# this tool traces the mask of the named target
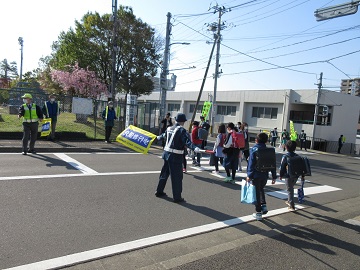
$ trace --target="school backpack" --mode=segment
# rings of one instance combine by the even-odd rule
[[[286,155],[288,166],[288,170],[287,168],[288,173],[291,178],[297,178],[303,175],[307,176],[311,176],[311,172],[310,163],[307,157],[306,156],[302,156],[296,155],[292,157]]]
[[[256,163],[255,168],[257,171],[264,172],[268,172],[274,170],[276,170],[276,161],[275,148],[269,147],[265,148],[258,148],[258,149],[255,153],[256,159]]]
[[[244,133],[240,132],[231,131],[232,141],[232,147],[235,148],[245,148],[245,140]]]
[[[199,128],[198,131],[198,138],[201,140],[207,140],[208,136],[208,132],[207,130],[203,128]]]

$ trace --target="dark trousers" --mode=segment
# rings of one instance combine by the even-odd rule
[[[171,162],[171,156],[168,161],[164,159],[164,163],[160,173],[159,182],[157,188],[157,192],[160,193],[164,192],[167,180],[169,176],[171,177],[172,189],[173,196],[174,200],[178,200],[181,199],[183,174],[182,169],[182,163],[177,163]]]
[[[205,149],[205,146],[207,146],[207,141],[206,140],[202,140],[202,143],[200,148],[203,149]]]
[[[194,155],[192,159],[193,159],[194,162],[195,160],[196,157],[196,161],[199,165],[200,164],[201,158],[201,153],[194,153]],[[202,146],[198,144],[196,144],[194,145],[200,148]]]
[[[105,126],[105,140],[108,141],[110,140],[110,137],[113,126]]]
[[[250,156],[249,149],[245,149],[244,151],[243,149],[243,153],[246,160],[248,163],[249,154]]]
[[[342,144],[339,144],[338,149],[337,153],[338,151],[339,155],[342,147]]]
[[[52,120],[51,125],[51,130],[50,137],[51,139],[55,139],[55,133],[57,121]]]
[[[219,166],[218,165],[220,159],[220,163],[223,164],[223,157],[219,157],[215,156],[215,170],[218,171],[219,171]]]
[[[35,140],[36,142],[38,131],[38,122],[26,123],[28,122],[23,122],[23,131],[22,146],[22,150],[23,152],[27,152],[28,150],[28,142],[30,138],[30,143],[29,150],[32,151],[34,150]]]
[[[256,197],[257,201],[255,207],[256,212],[261,212],[261,205],[266,204],[264,188],[266,186],[267,180],[266,178],[256,178],[252,180],[253,185],[255,186],[256,192]]]
[[[271,146],[276,147],[276,143],[277,137],[272,137],[271,140]]]
[[[287,186],[288,197],[288,201],[293,208],[295,207],[294,198],[294,186],[296,183],[298,179],[297,177],[293,178],[285,178],[286,188]]]
[[[306,147],[306,140],[300,140],[300,145],[301,151],[303,147],[306,151],[307,148]]]

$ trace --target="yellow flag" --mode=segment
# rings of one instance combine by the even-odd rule
[[[45,120],[44,118],[42,122],[41,133],[41,137],[45,137],[50,135],[51,131],[51,118],[45,118]]]
[[[135,151],[140,153],[147,154],[148,151],[152,143],[157,136],[149,132],[139,128],[132,125],[131,125],[127,128],[117,136],[116,141]]]

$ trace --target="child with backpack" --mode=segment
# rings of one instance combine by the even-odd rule
[[[226,137],[226,131],[225,124],[220,124],[218,130],[218,135],[217,135],[213,150],[215,155],[215,171],[214,171],[211,173],[219,174],[219,169],[218,164],[220,159],[220,163],[223,164],[224,155],[223,152],[223,147]]]
[[[266,147],[266,143],[268,140],[268,135],[265,133],[259,133],[255,140],[256,144],[251,148],[250,153],[249,160],[247,170],[247,176],[246,181],[248,182],[252,181],[252,183],[255,187],[256,193],[256,201],[255,207],[256,213],[252,214],[258,221],[262,220],[262,215],[267,214],[268,210],[266,204],[264,188],[266,185],[268,177],[268,172],[271,171],[272,175],[272,182],[274,185],[276,178],[276,164],[275,149]]]
[[[224,147],[223,152],[225,154],[223,164],[224,167],[227,175],[225,179],[225,182],[231,183],[235,183],[235,178],[236,172],[238,168],[239,159],[240,147],[237,145],[235,125],[231,122],[230,121],[227,125],[227,131],[228,133],[225,140],[223,147]],[[230,173],[230,169],[231,171],[231,176]]]
[[[297,145],[295,141],[291,140],[287,141],[285,146],[288,152],[282,157],[280,168],[280,179],[285,178],[286,185],[288,194],[288,200],[285,202],[288,206],[289,211],[295,211],[294,192],[294,186],[298,179],[300,173],[301,175],[302,187],[305,180],[305,174],[301,172],[294,172],[297,168],[301,167],[301,163],[299,167],[295,162],[290,159],[294,157],[299,157],[299,158],[295,159],[302,161],[298,155],[295,152]],[[291,165],[294,168],[290,168]],[[290,163],[293,162],[293,164]]]

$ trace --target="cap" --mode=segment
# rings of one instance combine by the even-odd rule
[[[176,117],[175,118],[176,122],[185,122],[187,121],[186,116],[186,115],[182,113],[178,113]]]
[[[20,98],[28,98],[32,99],[32,95],[28,93],[26,93]]]
[[[204,116],[200,116],[200,119],[205,119],[205,117]]]

